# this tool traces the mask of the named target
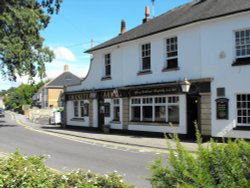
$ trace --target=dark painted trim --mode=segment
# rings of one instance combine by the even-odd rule
[[[234,130],[246,131],[250,131],[250,126],[236,126],[236,127],[232,129]]]
[[[162,70],[162,72],[164,72],[177,71],[181,69],[178,67],[174,68],[170,68],[164,67]]]
[[[246,65],[250,65],[250,57],[247,57],[243,58],[238,58],[233,62],[232,66],[239,66]]]
[[[153,71],[149,70],[142,71],[144,70],[140,71],[136,74],[139,76],[148,74],[152,74],[152,72]]]
[[[110,76],[104,76],[106,77],[102,77],[101,80],[102,81],[108,80],[112,80],[112,77]]]

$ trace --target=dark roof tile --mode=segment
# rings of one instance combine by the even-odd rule
[[[125,33],[103,43],[86,51],[87,53],[108,47],[125,42],[145,37],[154,34],[168,30],[185,25],[186,25],[200,21],[211,19],[241,12],[248,11],[250,10],[250,0],[205,0],[197,1],[197,0],[192,2],[176,8],[165,13],[153,19],[148,22],[141,25]]]

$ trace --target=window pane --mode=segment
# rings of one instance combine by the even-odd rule
[[[171,122],[175,123],[179,123],[179,106],[169,106],[168,109],[168,121]]]
[[[140,110],[140,106],[134,106],[136,107],[132,107],[132,120],[136,121],[140,121],[140,112],[141,114]]]
[[[104,103],[104,111],[105,117],[110,117],[110,103]]]
[[[120,119],[120,110],[119,106],[115,106],[114,109],[114,120],[119,121]]]
[[[74,101],[74,116],[77,117],[79,116],[78,103],[78,101]]]
[[[142,59],[142,70],[150,70],[151,66],[150,57],[146,57]]]
[[[152,106],[143,106],[143,121],[152,121]]]
[[[166,111],[165,108],[166,110],[165,106],[155,106],[155,121],[164,122],[166,121]]]

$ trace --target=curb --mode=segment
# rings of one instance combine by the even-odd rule
[[[38,128],[35,128],[29,125],[29,123],[25,122],[24,122],[20,119],[17,118],[15,113],[13,114],[15,117],[15,121],[20,125],[30,130],[32,130],[43,133],[49,133],[49,134],[53,133],[61,135],[70,136],[74,137],[79,138],[96,141],[109,143],[122,145],[126,146],[137,147],[149,149],[154,150],[159,150],[162,152],[166,153],[170,151],[170,150],[175,151],[178,149],[171,149],[167,148],[167,143],[165,147],[166,148],[159,147],[149,146],[138,144],[134,144],[122,142],[108,140],[95,138],[92,138],[84,136],[76,135],[68,133],[64,133],[55,131],[47,130],[42,130]],[[193,154],[194,154],[197,152],[193,150],[186,150],[189,152]],[[19,120],[19,124],[18,122]]]

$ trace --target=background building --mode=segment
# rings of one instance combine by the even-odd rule
[[[63,92],[64,87],[67,86],[81,83],[81,79],[70,72],[69,71],[69,67],[70,66],[66,65],[64,67],[64,72],[60,75],[54,79],[50,81],[41,88],[39,90],[33,97],[33,103],[43,108],[52,107],[61,107],[62,105],[61,97]]]

